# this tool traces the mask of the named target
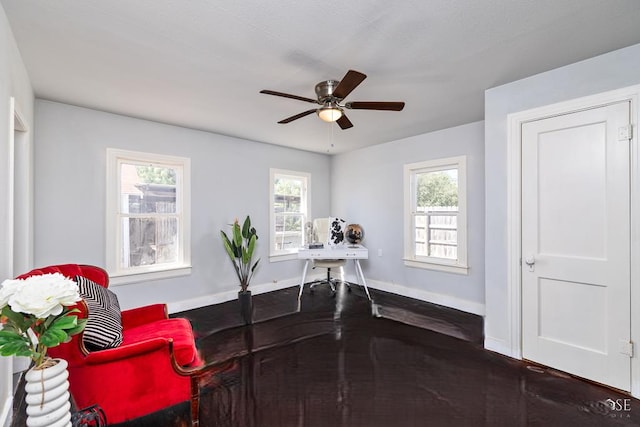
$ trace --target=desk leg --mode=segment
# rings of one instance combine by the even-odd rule
[[[372,300],[369,292],[363,272],[360,264],[359,259],[355,259],[356,275],[358,279],[358,280],[364,288],[366,292],[367,296],[370,302]]]
[[[309,260],[305,260],[305,262],[302,275],[302,279],[300,285],[299,291],[298,300],[300,300],[302,295],[305,282],[308,268],[309,262]]]

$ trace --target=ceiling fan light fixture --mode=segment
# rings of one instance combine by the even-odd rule
[[[335,106],[329,106],[325,106],[319,109],[318,109],[317,113],[320,118],[321,119],[326,122],[334,122],[338,120],[342,117],[343,113],[341,109]]]

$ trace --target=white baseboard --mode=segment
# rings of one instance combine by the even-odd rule
[[[169,313],[175,313],[211,305],[227,302],[238,298],[238,289],[237,287],[232,290],[222,292],[215,294],[210,294],[186,300],[178,301],[167,303],[167,308]],[[300,278],[293,278],[275,282],[258,284],[251,284],[249,288],[254,296],[256,295],[299,285]],[[312,274],[306,279],[310,281],[318,279],[321,275]]]
[[[485,306],[483,304],[461,299],[447,295],[430,292],[407,287],[402,285],[370,279],[367,282],[369,288],[376,289],[423,301],[432,303],[474,314],[484,316],[485,312]],[[169,313],[175,313],[215,304],[221,303],[237,299],[237,289],[216,293],[186,300],[171,302],[167,304]],[[299,285],[299,278],[291,278],[273,283],[253,284],[250,287],[253,294],[256,295]],[[307,277],[307,281],[311,281],[323,278],[324,274],[312,274]],[[347,274],[344,279],[353,283],[357,283],[355,275]]]
[[[485,336],[484,345],[484,349],[491,351],[504,355],[508,357],[519,359],[519,357],[513,355],[511,348],[506,341],[498,338],[490,337]]]
[[[31,363],[31,359],[27,357],[19,357],[17,356],[13,358],[13,374],[19,373],[27,370],[29,367]]]
[[[431,292],[408,287],[393,283],[374,280],[367,280],[368,287],[423,301],[440,305],[466,312],[482,316],[485,314],[485,305],[479,303],[458,298],[448,295]]]

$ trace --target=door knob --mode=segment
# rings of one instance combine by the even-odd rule
[[[529,272],[533,272],[535,268],[535,257],[532,255],[528,256],[530,257],[525,258],[525,262],[529,268]]]

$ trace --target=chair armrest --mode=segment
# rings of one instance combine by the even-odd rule
[[[132,358],[138,356],[142,356],[148,353],[152,353],[170,346],[172,340],[168,338],[155,338],[139,342],[133,344],[123,345],[116,348],[95,351],[88,354],[85,359],[86,365],[96,365],[116,362],[120,360]]]
[[[121,317],[123,328],[126,329],[142,325],[156,321],[163,320],[168,318],[166,304],[153,304],[151,305],[136,308],[122,311]]]

